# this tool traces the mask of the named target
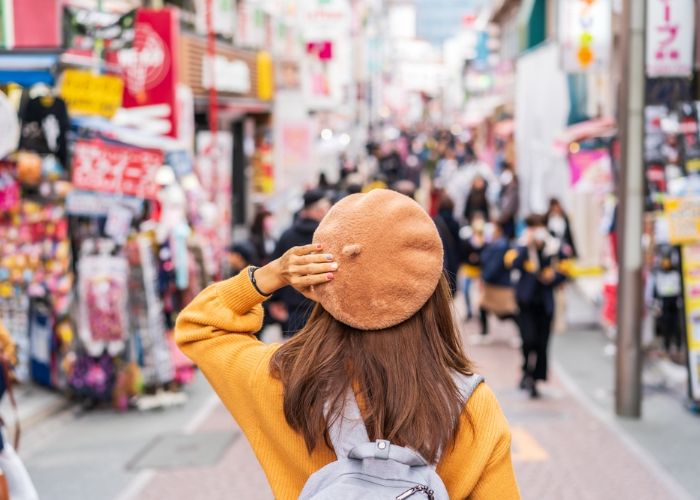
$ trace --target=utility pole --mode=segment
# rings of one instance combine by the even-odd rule
[[[619,125],[621,145],[621,170],[619,191],[618,218],[619,269],[618,292],[616,369],[616,387],[615,402],[617,416],[636,418],[641,417],[641,369],[642,363],[641,340],[641,328],[643,312],[642,251],[641,245],[643,222],[644,191],[643,170],[645,79],[645,1],[635,0],[623,0],[621,51],[622,78],[619,93]]]

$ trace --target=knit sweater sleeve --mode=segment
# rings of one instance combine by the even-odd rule
[[[488,500],[497,498],[503,500],[520,500],[520,495],[511,459],[511,435],[508,423],[495,396],[488,386],[482,384],[481,390],[475,392],[475,397],[470,400],[468,407],[474,419],[474,426],[482,428],[476,432],[484,437],[484,441],[491,443],[491,449],[490,456],[477,482],[469,496],[469,500]]]
[[[265,344],[257,340],[253,334],[261,328],[263,316],[261,304],[265,298],[256,291],[245,270],[237,276],[210,286],[200,293],[178,316],[175,331],[175,339],[179,347],[202,371],[219,396],[239,423],[252,417],[252,402],[257,398],[255,376],[261,364],[277,346]]]

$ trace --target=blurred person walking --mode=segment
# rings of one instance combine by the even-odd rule
[[[454,217],[454,203],[450,197],[444,192],[439,194],[437,214],[433,218],[442,242],[444,255],[443,258],[444,270],[447,277],[452,295],[455,296],[457,289],[457,277],[459,270],[459,266],[464,259],[463,247],[460,237],[460,228],[459,224]]]
[[[520,498],[511,460],[509,427],[492,391],[474,371],[462,348],[458,328],[452,320],[449,286],[443,274],[443,251],[437,228],[419,204],[402,195],[385,189],[346,197],[334,207],[315,233],[313,244],[290,249],[277,260],[206,289],[177,317],[176,340],[181,349],[200,367],[248,438],[269,480],[275,497],[283,500],[301,498],[455,498],[514,500]],[[288,343],[265,345],[250,335],[263,319],[260,305],[270,293],[290,285],[317,304],[307,325]]]
[[[511,270],[506,264],[506,255],[511,248],[509,239],[503,232],[501,226],[497,223],[492,223],[492,230],[491,241],[484,246],[480,254],[482,289],[480,299],[480,318],[482,335],[488,335],[488,313],[492,313],[501,319],[515,319],[518,309],[513,284],[511,280]]]
[[[482,176],[477,174],[473,180],[464,207],[463,215],[466,222],[471,225],[477,216],[483,220],[489,220],[489,204],[487,194],[488,185],[486,181]]]
[[[548,210],[545,216],[545,224],[550,234],[558,239],[562,245],[562,250],[565,255],[570,258],[577,258],[577,252],[573,237],[571,230],[569,218],[562,206],[560,202],[557,198],[551,198]]]
[[[448,177],[441,178],[440,183],[455,202],[455,215],[460,218],[465,217],[467,213],[473,214],[472,210],[467,208],[467,203],[476,182],[477,191],[472,198],[474,212],[488,210],[488,198],[495,198],[499,184],[490,166],[469,152],[466,163],[462,164]],[[483,190],[483,199],[480,199]],[[484,186],[480,185],[483,180]],[[478,177],[482,181],[477,181]]]
[[[526,220],[527,228],[523,237],[523,244],[509,251],[505,258],[507,266],[520,272],[515,286],[517,303],[519,312],[517,321],[522,339],[522,347],[523,361],[520,387],[529,391],[531,399],[539,397],[537,383],[547,379],[548,363],[548,347],[555,308],[554,297],[554,288],[566,280],[565,276],[559,271],[560,260],[564,258],[559,241],[550,235],[545,225],[543,215],[530,215]]]
[[[520,208],[519,185],[518,179],[512,164],[506,162],[498,179],[500,185],[499,204],[499,214],[498,221],[502,229],[503,233],[509,240],[514,240],[516,233],[516,218]]]
[[[271,261],[279,258],[291,248],[310,244],[314,233],[331,206],[330,202],[322,190],[315,189],[306,192],[303,197],[303,206],[292,226],[282,234],[271,257]],[[284,337],[290,337],[303,327],[310,315],[313,303],[307,298],[292,287],[287,287],[278,291],[270,302],[269,311],[276,321],[281,323]]]
[[[250,235],[249,239],[255,251],[255,256],[257,260],[251,263],[258,265],[263,265],[269,262],[270,258],[275,248],[275,241],[272,235],[272,224],[273,222],[272,213],[263,207],[259,207],[256,213],[250,228]]]
[[[479,278],[481,274],[481,253],[486,245],[485,234],[484,235],[485,224],[483,219],[479,217],[475,217],[471,224],[461,229],[460,234],[464,250],[464,258],[462,264],[464,279],[463,292],[465,296],[466,314],[466,321],[470,321],[473,317],[472,299],[471,295],[473,282]],[[485,317],[485,312],[480,307],[482,322],[482,334],[485,334],[487,327]]]
[[[550,234],[560,241],[562,254],[568,259],[574,259],[578,256],[576,247],[570,225],[570,221],[559,200],[553,197],[550,201],[548,210],[545,216],[545,224]],[[554,295],[555,303],[555,311],[553,323],[553,331],[557,333],[563,333],[566,328],[566,305],[567,299],[565,285],[561,285],[555,289]]]

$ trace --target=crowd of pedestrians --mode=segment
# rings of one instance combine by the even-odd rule
[[[347,195],[382,188],[389,188],[420,202],[431,216],[442,242],[444,269],[453,296],[463,295],[466,308],[465,321],[478,320],[481,336],[488,340],[490,315],[514,323],[519,331],[523,360],[520,386],[534,398],[539,396],[537,383],[547,377],[547,349],[559,295],[554,292],[565,283],[567,260],[576,257],[576,248],[567,214],[559,200],[551,199],[548,212],[541,214],[522,214],[516,165],[503,159],[493,166],[481,160],[474,145],[445,131],[431,133],[404,133],[389,141],[368,143],[366,156],[355,163],[344,154],[337,176],[321,174],[317,185],[304,193],[302,206],[287,229],[275,241],[270,230],[271,212],[259,206],[250,229],[250,239],[232,246],[229,263],[234,274],[251,264],[260,266],[283,255],[291,248],[310,244],[317,228],[331,207]],[[290,286],[277,291],[265,304],[266,324],[280,323],[284,338],[290,338],[307,323],[314,303]]]

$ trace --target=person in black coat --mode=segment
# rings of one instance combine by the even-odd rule
[[[522,368],[523,374],[520,386],[524,389],[528,389],[532,398],[538,398],[537,381],[546,380],[548,366],[547,353],[552,323],[555,309],[554,296],[554,288],[564,282],[566,278],[559,270],[559,263],[564,258],[559,241],[551,237],[544,223],[544,217],[537,215],[531,215],[526,220],[527,229],[524,238],[524,244],[508,252],[505,259],[508,266],[519,271],[520,276],[515,285],[515,293],[519,311],[517,321],[522,339],[523,364]]]
[[[307,245],[312,243],[314,233],[320,222],[332,206],[323,190],[310,190],[304,194],[304,205],[291,227],[282,234],[270,259],[274,260],[282,256],[285,252],[293,247]],[[310,315],[313,306],[313,302],[291,287],[285,287],[277,292],[271,299],[269,309],[271,316],[282,324],[283,336],[290,337],[304,326]]]
[[[460,230],[459,224],[454,217],[454,202],[445,192],[440,192],[437,208],[439,210],[433,219],[443,244],[444,256],[444,270],[448,280],[453,297],[457,290],[457,276],[461,262],[464,260],[463,249],[459,234]]]

